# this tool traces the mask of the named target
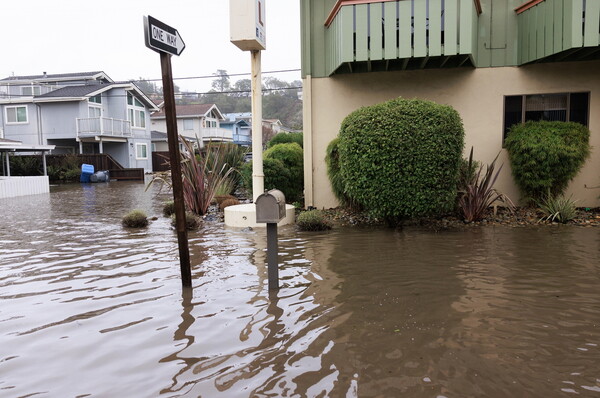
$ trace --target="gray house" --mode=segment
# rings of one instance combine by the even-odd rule
[[[13,76],[0,80],[0,137],[20,141],[29,145],[56,145],[55,153],[102,153],[111,155],[114,159],[126,168],[143,168],[147,171],[152,171],[150,124],[150,112],[158,110],[155,104],[132,82],[114,82],[103,72],[80,73],[28,76]]]

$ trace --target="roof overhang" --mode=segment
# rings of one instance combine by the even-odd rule
[[[0,152],[43,152],[50,151],[55,149],[55,145],[25,145],[21,144],[5,145],[0,142]]]

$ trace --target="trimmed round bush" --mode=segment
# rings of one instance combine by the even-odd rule
[[[325,217],[323,213],[319,210],[311,210],[300,213],[298,216],[296,222],[300,230],[307,231],[319,231],[328,230],[332,228],[331,224]]]
[[[147,226],[149,222],[148,221],[147,216],[145,212],[141,210],[134,210],[126,214],[122,219],[122,224],[124,227],[135,228],[142,228]]]
[[[590,132],[588,128],[578,123],[568,122],[531,121],[523,124],[515,125],[511,128],[505,141],[505,145],[509,155],[513,175],[525,199],[530,202],[541,200],[548,195],[553,196],[560,196],[565,190],[570,182],[580,170],[590,153],[590,147],[589,142]]]
[[[441,215],[451,210],[455,203],[458,171],[464,144],[464,130],[460,116],[452,107],[416,99],[409,100],[400,98],[372,106],[360,108],[346,117],[341,125],[339,147],[339,166],[346,194],[374,216],[386,218],[389,222],[413,217]]]
[[[330,181],[332,190],[342,207],[360,208],[361,207],[346,194],[344,181],[341,175],[339,156],[339,139],[341,138],[337,137],[330,142],[326,149],[326,154],[325,161],[326,163],[328,176]]]
[[[282,132],[277,134],[267,143],[267,147],[270,148],[275,145],[285,143],[296,143],[302,147],[303,147],[303,133],[300,132],[296,133],[291,132],[289,133]]]

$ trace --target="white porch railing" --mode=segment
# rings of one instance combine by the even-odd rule
[[[77,123],[77,137],[82,137],[97,136],[130,137],[132,136],[130,121],[125,120],[101,117],[102,118],[80,118],[76,119]]]
[[[231,130],[220,128],[201,128],[201,136],[204,141],[212,140],[229,141],[233,141],[233,135]]]

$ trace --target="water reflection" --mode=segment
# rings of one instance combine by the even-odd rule
[[[592,396],[600,390],[600,294],[600,232],[596,229],[562,226],[555,228],[472,228],[461,231],[434,232],[408,228],[402,231],[369,228],[339,229],[322,233],[301,233],[292,228],[280,228],[280,292],[268,292],[264,230],[240,231],[212,223],[189,235],[194,291],[181,290],[176,236],[168,220],[160,216],[164,197],[144,192],[144,184],[112,183],[54,187],[51,194],[4,201],[0,207],[4,227],[0,232],[0,396],[93,396],[314,397],[557,396],[571,394]],[[120,217],[134,207],[160,217],[144,230],[128,230],[120,226]]]

